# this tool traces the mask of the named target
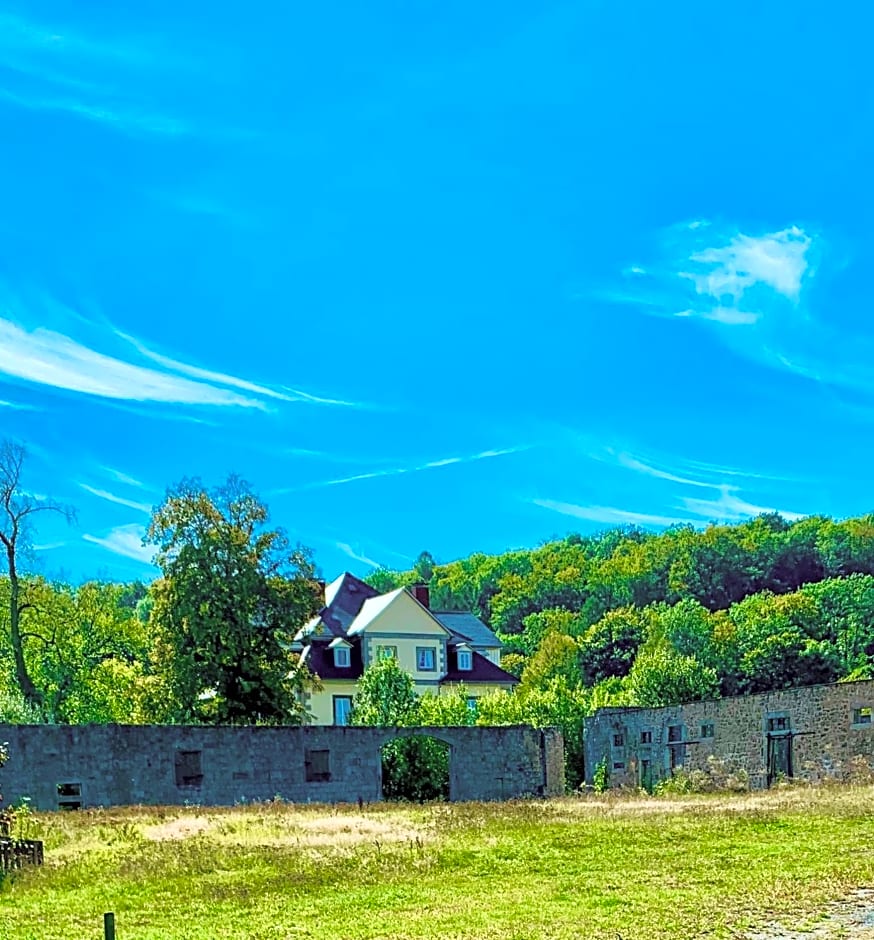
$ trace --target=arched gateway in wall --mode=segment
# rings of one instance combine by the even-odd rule
[[[2,770],[3,795],[8,803],[28,796],[33,807],[40,810],[136,804],[167,805],[191,803],[222,805],[279,798],[292,802],[374,802],[382,799],[382,747],[387,741],[416,735],[427,736],[446,743],[450,749],[449,797],[453,800],[499,800],[523,797],[559,795],[564,792],[562,735],[555,729],[540,730],[529,726],[436,728],[126,726],[122,725],[59,726],[55,725],[18,726],[0,725],[0,741],[9,741],[10,761]]]

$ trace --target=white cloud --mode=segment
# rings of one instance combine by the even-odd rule
[[[616,458],[618,463],[623,467],[652,477],[695,487],[710,487],[712,484],[680,476],[672,472],[660,469],[643,462],[632,455],[624,452],[618,454]]]
[[[705,249],[692,254],[690,260],[698,266],[697,272],[680,274],[693,280],[698,293],[720,300],[727,297],[736,304],[748,289],[757,284],[765,284],[791,300],[798,300],[803,278],[808,269],[807,253],[812,241],[802,229],[794,227],[756,237],[738,234],[725,246]]]
[[[277,494],[285,493],[308,489],[341,485],[366,480],[420,472],[452,465],[463,464],[514,454],[529,449],[529,444],[517,447],[497,450],[486,450],[469,456],[445,458],[430,461],[416,465],[401,467],[386,468],[335,479],[314,482],[297,487],[278,490]]]
[[[12,402],[4,400],[0,400],[0,407],[7,408],[14,410],[24,410],[28,411],[39,410],[36,406],[15,402]]]
[[[599,291],[598,296],[611,302],[634,305],[642,312],[657,316],[701,319],[728,327],[752,327],[764,320],[775,310],[797,309],[803,288],[813,272],[810,257],[814,239],[797,225],[759,235],[749,235],[735,230],[719,232],[715,226],[700,224],[672,227],[664,233],[666,257],[660,264],[643,267],[636,265],[625,267],[623,287]]]
[[[102,40],[43,25],[12,14],[0,13],[0,57],[6,69],[16,73],[18,88],[14,91],[7,86],[0,91],[0,98],[10,104],[32,110],[61,112],[106,125],[125,133],[145,133],[159,135],[176,135],[188,132],[188,125],[182,120],[153,112],[143,104],[150,100],[149,81],[135,86],[139,72],[149,79],[154,71],[183,65],[164,44],[150,46],[139,36],[135,42],[117,36]],[[120,83],[120,72],[126,81]]]
[[[720,340],[735,354],[767,368],[788,372],[818,384],[874,396],[874,377],[870,364],[874,357],[874,341],[865,333],[848,334],[846,329],[831,325],[823,313],[810,309],[809,285],[828,246],[823,237],[793,225],[776,231],[753,235],[711,224],[674,226],[662,232],[662,260],[645,268],[645,274],[630,274],[640,267],[624,268],[621,284],[597,290],[594,295],[605,302],[632,306],[641,314],[711,323]]]
[[[548,499],[532,499],[533,503],[538,506],[564,515],[599,523],[615,525],[665,526],[692,523],[691,519],[649,514],[625,510],[613,507],[595,506],[584,506]]]
[[[149,504],[141,503],[118,496],[108,491],[96,488],[84,483],[80,483],[79,486],[86,491],[97,497],[116,504],[142,512],[146,514],[151,514],[152,508]]]
[[[112,528],[105,537],[99,537],[89,534],[84,534],[81,538],[90,543],[95,544],[115,554],[151,565],[154,557],[155,551],[154,547],[142,545],[142,540],[145,533],[145,527],[138,524],[129,524]]]
[[[28,332],[9,320],[0,319],[0,372],[35,383],[101,397],[126,400],[238,406],[265,408],[262,403],[224,388],[147,368],[95,351],[62,334],[41,328]]]
[[[33,383],[118,401],[245,407],[266,410],[269,400],[326,404],[349,404],[300,392],[289,394],[224,373],[209,370],[155,353],[133,338],[124,337],[142,355],[162,368],[155,368],[99,351],[62,333],[41,327],[29,330],[10,319],[0,318],[0,373]],[[78,318],[75,313],[44,299],[38,313],[48,309],[73,321]],[[17,299],[5,292],[4,300],[10,305],[18,305]],[[109,340],[121,335],[110,328]]]
[[[376,568],[383,567],[380,563],[372,559],[361,553],[355,551],[349,544],[341,542],[337,542],[336,547],[345,554],[352,559],[363,563],[371,567]]]
[[[709,310],[704,310],[699,315],[704,319],[728,325],[751,325],[757,323],[762,314],[744,311],[730,307],[719,306]],[[689,315],[688,311],[677,315],[682,316]]]
[[[31,110],[67,113],[90,121],[108,125],[121,132],[130,133],[144,132],[157,135],[175,136],[187,133],[189,129],[187,124],[182,120],[141,110],[121,107],[117,105],[89,103],[69,97],[31,93],[17,93],[7,89],[0,89],[0,99],[10,104]]]
[[[284,393],[233,376],[191,365],[153,351],[132,336],[116,331],[116,335],[128,342],[143,356],[169,370],[186,375],[195,379],[232,387],[261,396],[289,402],[302,401],[318,404],[353,406],[352,402],[323,398],[295,389],[288,389]]]
[[[143,488],[144,484],[135,478],[116,469],[106,466],[100,468],[119,483],[139,488]]]
[[[721,495],[717,499],[709,500],[703,499],[683,498],[682,502],[687,511],[709,520],[724,522],[735,522],[750,518],[765,513],[778,513],[786,519],[791,521],[803,518],[805,514],[777,508],[757,505],[747,502],[736,496],[737,488],[726,485],[717,487]]]

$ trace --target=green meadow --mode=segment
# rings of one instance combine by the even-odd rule
[[[0,937],[18,940],[79,940],[102,937],[102,912],[115,911],[119,940],[164,940],[204,938],[551,938],[742,937],[775,920],[792,926],[814,923],[826,904],[874,881],[874,786],[779,790],[752,794],[669,797],[594,797],[492,804],[309,806],[274,803],[231,808],[132,808],[34,815],[24,821],[30,835],[46,842],[46,866],[13,874],[0,886]]]

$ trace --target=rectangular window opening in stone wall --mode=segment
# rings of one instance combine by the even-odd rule
[[[872,706],[860,706],[854,708],[852,714],[852,725],[855,727],[871,727],[872,723]]]
[[[625,771],[625,763],[622,761],[614,761],[612,766],[614,771]]]
[[[781,732],[786,732],[790,730],[790,720],[788,715],[782,714],[773,715],[768,717],[768,733]]]
[[[715,735],[715,726],[714,722],[704,722],[701,724],[700,737],[703,738],[713,738]]]
[[[58,808],[64,810],[77,810],[82,808],[82,788],[81,783],[66,782],[57,784]]]
[[[330,782],[331,778],[330,767],[330,751],[327,749],[307,749],[305,752],[305,776],[306,782]]]
[[[652,730],[642,730],[640,733],[640,744],[652,744]]]
[[[682,769],[685,763],[685,749],[683,728],[683,724],[673,724],[668,726],[668,763],[671,773],[677,770]]]
[[[175,779],[177,787],[183,787],[200,788],[203,780],[202,759],[202,751],[198,750],[176,751],[175,762]]]
[[[624,735],[621,733],[617,733],[613,735],[613,747],[620,748],[624,746]]]

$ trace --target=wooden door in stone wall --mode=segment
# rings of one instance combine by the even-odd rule
[[[779,734],[769,733],[767,743],[768,755],[768,783],[769,787],[778,780],[791,778],[793,773],[792,768],[792,737],[791,733]]]

